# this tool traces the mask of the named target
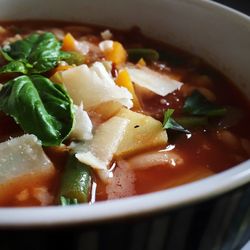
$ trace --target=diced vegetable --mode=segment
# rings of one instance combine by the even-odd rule
[[[132,94],[133,98],[133,104],[134,109],[139,110],[141,110],[141,106],[135,92],[133,84],[127,71],[128,70],[121,70],[118,75],[116,79],[116,83],[118,86],[127,88],[130,93]]]
[[[34,185],[34,180],[38,180],[38,183],[53,176],[54,176],[55,170],[53,164],[43,151],[42,147],[37,138],[33,135],[26,135],[21,136],[2,143],[0,143],[0,200],[4,199],[4,196],[12,192],[12,186],[16,186],[15,191],[19,187],[21,192],[25,187]]]
[[[81,53],[77,51],[72,51],[68,52],[68,57],[63,60],[65,61],[70,65],[78,65],[76,66],[83,64],[85,62],[85,58],[84,54]]]
[[[186,100],[183,108],[185,112],[194,115],[204,115],[210,117],[223,116],[226,112],[226,108],[219,106],[209,101],[198,91],[193,91],[193,92]]]
[[[142,57],[136,64],[137,66],[141,67],[146,66],[146,63]]]
[[[128,54],[128,57],[129,61],[136,62],[140,60],[142,58],[146,61],[157,61],[159,58],[159,54],[156,50],[152,49],[144,48],[132,48],[134,49],[129,49],[127,50]]]
[[[64,170],[60,186],[59,196],[61,205],[68,205],[88,202],[88,197],[90,192],[91,184],[91,178],[92,180],[90,167],[82,163],[77,160],[74,154],[70,154],[66,166]]]
[[[103,48],[103,52],[105,56],[106,60],[111,61],[116,64],[121,64],[126,62],[127,57],[127,53],[122,44],[116,41],[113,41],[112,48],[106,47]],[[105,41],[103,42],[108,42],[106,41]]]
[[[161,96],[165,96],[170,93],[178,89],[182,86],[182,83],[170,78],[168,75],[156,72],[146,67],[144,67],[138,68],[129,66],[127,69],[132,81],[137,84],[143,87],[148,89],[153,92]]]
[[[7,82],[2,88],[0,92],[0,110],[13,117],[26,133],[31,133],[36,135],[41,140],[42,144],[47,146],[60,145],[62,141],[66,138],[71,131],[73,124],[73,115],[72,102],[64,89],[59,84],[54,84],[48,79],[42,76],[36,75],[29,76],[21,76]]]
[[[87,112],[83,110],[83,105],[82,105],[74,107],[76,108],[75,115],[75,120],[73,128],[69,136],[71,139],[78,140],[91,140],[93,137],[92,130],[93,128],[92,123],[89,117]]]
[[[117,117],[113,117],[104,123],[99,126],[96,130],[94,136],[92,140],[83,144],[81,148],[76,149],[77,152],[76,157],[78,160],[96,169],[104,170],[108,170],[108,167],[113,157],[117,150],[120,143],[124,137],[127,128],[129,123],[128,119],[124,118]]]
[[[52,33],[46,32],[48,33],[38,34],[34,33],[23,39],[15,42],[9,45],[4,46],[1,50],[1,52],[4,57],[9,63],[0,70],[2,73],[7,72],[18,72],[26,74],[27,73],[40,73],[48,71],[56,66],[59,60],[69,55],[60,51],[61,46],[60,43]]]
[[[65,51],[73,51],[77,50],[77,43],[78,43],[73,36],[69,33],[67,33],[64,38],[63,41],[62,46],[62,50]]]
[[[69,94],[73,100],[76,105],[80,105],[82,102],[86,110],[88,110],[103,103],[110,101],[116,101],[129,108],[133,106],[132,100],[132,96],[129,91],[125,88],[117,86],[111,76],[107,71],[102,63],[96,61],[90,68],[86,65],[82,65],[62,72],[62,79],[65,86]]]
[[[127,109],[123,108],[116,116],[124,118],[130,121],[128,126],[127,126],[125,134],[123,140],[122,140],[116,153],[116,156],[125,156],[146,150],[150,148],[158,147],[162,147],[166,146],[168,138],[167,133],[163,130],[162,125],[160,122],[151,117],[131,111]]]
[[[171,117],[174,112],[174,109],[167,109],[169,110],[165,111],[164,115],[163,128],[185,133],[191,133],[179,124]]]
[[[82,62],[83,62],[85,58],[84,55],[86,55],[89,51],[92,44],[86,41],[78,41],[69,33],[67,33],[63,40],[62,49],[63,51],[67,51],[70,55],[71,56],[67,59],[65,60],[69,62],[69,64],[73,64],[79,65],[81,61]],[[74,60],[74,63],[73,62]]]

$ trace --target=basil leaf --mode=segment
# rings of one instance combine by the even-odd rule
[[[169,110],[165,111],[164,115],[163,128],[165,129],[169,129],[180,132],[187,133],[191,133],[179,124],[171,117],[174,112],[174,109],[167,109]]]
[[[7,61],[13,61],[13,57],[12,59],[6,52],[5,53],[1,47],[0,50],[0,51],[3,58]],[[4,47],[6,48],[7,49],[9,45]]]
[[[21,73],[26,74],[28,73],[28,69],[27,65],[26,65],[21,61],[13,61],[5,65],[0,68],[0,73]]]
[[[73,126],[74,117],[73,116],[73,105],[71,100],[64,89],[59,84],[54,84],[48,79],[39,75],[34,75],[32,76],[21,76],[7,82],[2,88],[0,92],[0,110],[13,117],[16,121],[26,133],[30,133],[36,135],[41,141],[44,146],[60,145],[62,141],[66,138],[71,131]]]
[[[221,116],[222,116],[226,113],[226,109],[213,103],[208,100],[198,91],[193,91],[192,93],[186,100],[183,108],[185,112],[194,115],[202,115],[210,117]]]
[[[45,72],[55,67],[60,59],[61,54],[60,52],[61,44],[52,33],[46,32],[48,33],[39,34],[35,33],[30,35],[23,39],[15,42],[2,48],[2,54],[7,61],[14,61],[14,60],[23,62],[25,66],[29,65],[32,66],[26,70],[30,73],[40,73]]]

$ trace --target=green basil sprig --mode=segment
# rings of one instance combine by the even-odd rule
[[[66,92],[60,85],[52,83],[50,80],[40,75],[33,75],[29,76],[20,76],[4,84],[0,92],[0,110],[13,117],[16,121],[26,133],[30,133],[36,135],[41,141],[44,146],[49,146],[60,145],[63,140],[68,136],[72,129],[74,120],[72,101]]]
[[[0,68],[0,73],[8,73],[13,72],[27,74],[33,74],[42,73],[50,70],[56,66],[59,61],[69,57],[67,52],[60,51],[61,47],[61,44],[52,33],[48,32],[42,34],[34,33],[28,36],[9,45],[5,45],[1,50],[3,56],[9,63]]]
[[[187,133],[191,133],[181,125],[175,121],[172,117],[173,113],[174,113],[174,109],[167,109],[164,114],[163,128],[165,129],[169,129],[180,132]]]
[[[202,95],[199,91],[193,91],[191,95],[186,98],[183,108],[183,113],[185,114],[174,119],[171,117],[174,111],[173,109],[169,109],[165,111],[164,116],[163,128],[185,133],[191,133],[186,128],[204,127],[208,125],[210,120],[214,118],[220,117],[225,117],[228,112],[228,109],[224,107],[215,104],[206,99],[206,97]]]
[[[200,92],[195,90],[192,93],[186,100],[183,108],[184,112],[185,112],[192,115],[199,115],[209,117],[216,117],[225,115],[227,110],[225,108],[215,104],[206,99]]]

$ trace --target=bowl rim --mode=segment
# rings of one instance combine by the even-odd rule
[[[212,176],[187,184],[161,191],[121,199],[97,202],[93,206],[88,204],[83,204],[67,207],[54,206],[44,207],[12,208],[0,208],[0,228],[7,227],[15,228],[32,227],[45,227],[82,224],[89,224],[126,218],[136,217],[157,212],[166,211],[182,206],[188,205],[214,197],[230,191],[250,182],[250,159],[244,162],[227,170]],[[246,22],[250,25],[250,17],[238,11],[219,3],[208,0],[180,0],[184,2],[198,5],[201,7],[219,11],[224,14],[230,14],[232,18]]]

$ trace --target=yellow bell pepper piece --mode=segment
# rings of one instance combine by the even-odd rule
[[[73,36],[69,33],[67,33],[64,38],[63,40],[62,49],[64,51],[73,51],[77,50],[77,42]]]
[[[113,47],[110,49],[105,50],[104,53],[106,60],[111,61],[116,64],[120,64],[126,62],[127,57],[127,53],[122,44],[118,42],[114,41],[113,43]]]
[[[140,103],[136,95],[133,84],[130,77],[128,72],[126,71],[128,70],[121,70],[118,75],[116,79],[116,83],[118,86],[127,88],[130,93],[132,94],[133,98],[134,109],[138,111],[141,110],[142,110]]]

